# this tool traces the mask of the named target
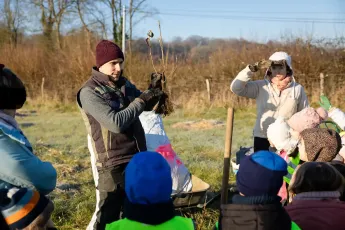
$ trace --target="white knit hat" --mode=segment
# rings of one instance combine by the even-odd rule
[[[285,121],[283,117],[278,117],[275,122],[270,125],[269,126],[267,130],[267,136],[269,140],[275,147],[278,151],[284,150],[288,152],[288,155],[296,146],[298,141],[292,138],[290,132],[290,128],[288,124]]]
[[[291,56],[290,56],[285,52],[279,51],[281,52],[276,52],[272,54],[269,58],[269,60],[274,61],[276,61],[285,60],[289,67],[292,69],[292,63]]]

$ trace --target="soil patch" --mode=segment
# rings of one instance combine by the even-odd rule
[[[199,129],[197,130],[204,129],[210,129],[214,128],[221,127],[225,126],[225,122],[217,120],[202,120],[200,121],[193,121],[179,122],[172,125],[173,128],[186,129]]]

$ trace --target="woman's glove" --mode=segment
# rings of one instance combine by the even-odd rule
[[[268,60],[261,60],[261,61],[254,63],[256,64],[251,65],[250,63],[249,68],[252,72],[256,72],[260,69],[266,69],[270,67],[272,63],[272,61]]]

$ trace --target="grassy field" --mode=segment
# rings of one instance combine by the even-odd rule
[[[95,192],[86,140],[86,130],[79,112],[73,109],[57,110],[50,110],[25,107],[19,112],[18,120],[22,129],[33,145],[35,152],[41,159],[52,162],[58,172],[58,188],[50,195],[55,204],[53,219],[59,229],[85,229],[94,211],[95,205]],[[175,150],[193,174],[210,184],[212,190],[218,191],[221,186],[221,180],[223,159],[225,126],[216,127],[209,129],[196,129],[174,128],[175,123],[189,121],[196,121],[204,119],[213,119],[225,122],[226,116],[226,109],[213,109],[208,111],[193,113],[186,113],[180,110],[164,119],[166,131]],[[233,147],[234,152],[241,146],[252,146],[251,134],[255,118],[254,110],[236,111],[235,117]],[[196,221],[200,229],[211,229],[217,218],[217,212],[206,209],[191,215]]]

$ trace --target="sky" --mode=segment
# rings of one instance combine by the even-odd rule
[[[274,40],[293,35],[294,36],[321,38],[321,37],[334,38],[341,36],[345,36],[345,0],[294,0],[287,1],[278,0],[276,1],[268,0],[172,0],[147,0],[148,7],[154,7],[159,13],[153,17],[144,19],[139,22],[134,29],[134,37],[145,37],[148,30],[152,30],[155,34],[159,33],[157,20],[160,21],[164,40],[171,40],[178,36],[184,39],[192,35],[196,35],[213,38],[241,38],[264,42],[270,40]]]

